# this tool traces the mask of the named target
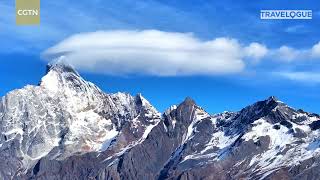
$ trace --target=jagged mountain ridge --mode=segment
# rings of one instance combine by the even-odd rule
[[[62,160],[76,154],[105,151],[116,138],[121,142],[111,148],[119,149],[134,142],[142,141],[153,126],[160,121],[160,114],[140,94],[135,97],[125,93],[107,94],[103,93],[100,89],[91,83],[83,80],[76,71],[66,64],[56,63],[49,66],[47,73],[42,79],[39,86],[27,86],[22,89],[13,91],[2,98],[1,109],[1,126],[2,136],[1,149],[3,153],[16,158],[16,161],[3,157],[3,165],[0,169],[4,175],[8,173],[8,177],[24,174],[28,169],[33,167],[40,158],[48,156],[54,159]],[[18,163],[10,165],[13,162]]]
[[[272,97],[249,106],[238,112],[225,112],[220,114],[210,115],[189,98],[177,106],[172,106],[161,115],[141,94],[134,96],[124,93],[106,94],[93,84],[84,80],[72,67],[58,61],[48,66],[46,75],[42,78],[39,86],[27,86],[22,89],[12,91],[2,98],[0,105],[0,128],[1,132],[0,143],[0,179],[237,179],[241,178],[258,179],[315,179],[320,171],[318,170],[320,117],[316,114],[307,113],[301,110],[296,110]]]

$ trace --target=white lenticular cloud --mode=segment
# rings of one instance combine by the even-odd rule
[[[206,41],[201,40],[192,34],[187,33],[164,32],[156,30],[145,30],[143,31],[103,31],[73,35],[54,46],[48,49],[43,53],[43,57],[49,60],[56,56],[62,55],[66,56],[67,61],[78,69],[92,72],[117,75],[138,74],[143,74],[161,76],[202,75],[214,75],[236,73],[243,71],[245,67],[245,58],[251,58],[260,59],[265,55],[267,50],[264,46],[254,42],[247,47],[242,47],[237,40],[228,38],[217,38],[212,40]]]
[[[265,45],[255,42],[244,45],[235,39],[223,37],[210,40],[202,40],[191,33],[166,32],[155,30],[144,30],[140,31],[126,30],[116,30],[112,31],[104,31],[76,34],[64,40],[43,52],[43,56],[47,61],[61,55],[65,56],[68,63],[80,70],[97,73],[117,75],[142,74],[160,76],[208,75],[216,75],[240,73],[245,70],[247,64],[252,64],[256,65],[262,60],[271,60],[289,63],[299,60],[311,60],[320,58],[320,42],[308,49],[297,49],[287,46],[283,46],[273,49],[269,49]]]

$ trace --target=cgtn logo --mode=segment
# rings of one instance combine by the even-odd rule
[[[36,25],[40,24],[40,0],[16,0],[16,24],[19,25]]]
[[[21,10],[21,9],[17,11],[17,14],[20,16],[38,16],[39,14],[39,13],[38,9],[26,10]]]
[[[260,13],[260,18],[263,19],[312,19],[312,10],[261,10]]]

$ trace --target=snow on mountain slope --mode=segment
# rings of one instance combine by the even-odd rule
[[[226,112],[197,120],[197,123],[192,125],[193,129],[193,135],[179,147],[179,157],[174,157],[178,160],[171,166],[168,177],[176,177],[180,173],[184,174],[200,166],[204,169],[208,168],[213,170],[219,166],[233,169],[238,166],[246,170],[247,176],[258,177],[266,177],[274,171],[281,169],[283,167],[294,167],[309,159],[320,156],[320,132],[318,131],[320,119],[318,115],[306,113],[300,110],[297,111],[281,102],[274,97],[270,97],[268,100],[258,102],[239,111],[234,113],[230,112]],[[200,176],[199,172],[193,172]],[[224,164],[228,161],[228,165]]]
[[[112,144],[117,142],[117,137],[124,133],[126,124],[131,124],[135,118],[139,116],[143,117],[147,116],[144,121],[140,121],[135,128],[140,130],[131,137],[121,144],[128,144],[134,141],[140,141],[149,133],[151,129],[160,120],[160,114],[140,94],[135,97],[124,93],[106,94],[93,84],[82,79],[78,73],[70,66],[59,60],[48,66],[46,75],[42,78],[39,86],[27,86],[22,89],[12,91],[2,98],[0,108],[0,128],[1,132],[0,145],[0,158],[3,162],[0,166],[0,177],[12,177],[16,173],[23,173],[34,165],[41,158],[49,154],[56,159],[64,159],[77,153],[97,152],[107,150]]]
[[[71,66],[66,64],[62,57],[48,66],[46,75],[42,79],[38,86],[28,85],[21,89],[11,91],[0,100],[0,179],[159,179],[280,179],[292,179],[296,176],[302,179],[316,179],[320,165],[320,116],[292,108],[273,97],[260,101],[248,106],[237,112],[226,112],[210,115],[190,98],[186,98],[181,104],[172,106],[161,115],[141,94],[135,96],[125,93],[108,94],[103,92],[95,85],[84,80]]]

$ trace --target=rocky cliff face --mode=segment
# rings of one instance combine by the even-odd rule
[[[249,106],[238,112],[225,112],[220,114],[210,115],[191,99],[187,98],[179,105],[170,107],[162,115],[144,98],[140,94],[133,96],[124,93],[106,94],[93,84],[84,80],[71,66],[58,62],[48,65],[47,72],[38,86],[27,86],[22,89],[12,91],[0,100],[0,179],[140,179],[247,179],[317,179],[320,173],[319,167],[320,137],[319,131],[320,125],[320,116],[294,109],[272,97]]]

